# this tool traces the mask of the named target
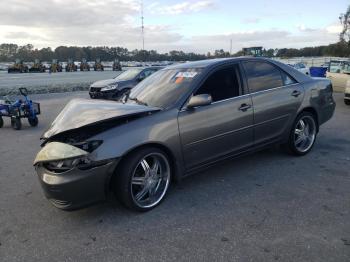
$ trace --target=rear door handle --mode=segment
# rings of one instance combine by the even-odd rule
[[[291,95],[295,97],[297,97],[302,93],[300,91],[296,90],[294,90]]]
[[[245,104],[242,104],[239,109],[239,110],[244,112],[251,108],[251,105],[247,104],[243,103]]]

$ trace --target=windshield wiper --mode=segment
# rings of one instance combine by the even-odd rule
[[[128,97],[127,101],[128,100],[131,100],[137,102],[135,103],[142,105],[147,106],[149,105],[145,102],[138,100],[139,99],[135,97],[135,98]]]

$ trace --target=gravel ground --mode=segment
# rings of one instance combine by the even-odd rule
[[[43,114],[38,128],[31,128],[26,124],[21,132],[12,130],[7,123],[0,133],[0,261],[207,261],[350,261],[350,107],[344,105],[341,95],[336,94],[337,108],[333,119],[322,126],[313,151],[305,157],[292,157],[275,148],[263,151],[235,160],[227,161],[186,179],[182,183],[172,187],[167,198],[161,205],[150,212],[141,214],[125,210],[111,196],[108,201],[79,211],[67,212],[54,208],[44,197],[32,166],[33,159],[39,148],[39,137],[68,100],[74,97],[87,97],[87,93],[76,92],[62,94],[38,95],[33,97],[42,103]]]
[[[121,72],[111,71],[107,71],[97,72],[93,71],[87,72],[76,72],[46,73],[42,73],[10,74],[2,71],[0,74],[0,96],[11,94],[18,94],[18,87],[26,87],[32,93],[52,93],[72,91],[87,90],[92,82],[100,80],[113,78],[119,75]]]

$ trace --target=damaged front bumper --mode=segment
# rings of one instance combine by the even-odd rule
[[[105,99],[110,99],[118,97],[119,90],[113,89],[114,90],[102,91],[89,91],[89,94],[91,98],[100,99],[98,98]]]
[[[52,204],[56,207],[65,210],[71,210],[78,209],[102,200],[104,201],[109,190],[109,182],[115,170],[117,164],[119,160],[115,159],[104,164],[86,170],[82,170],[77,167],[63,173],[55,173],[47,169],[44,165],[40,164],[36,165],[36,171],[45,195]]]
[[[75,146],[59,142],[50,142],[41,149],[33,162],[46,197],[50,200],[52,204],[58,208],[68,210],[76,209],[104,199],[109,188],[109,182],[115,170],[116,166],[119,161],[118,159],[112,159],[96,161],[92,159],[89,151],[92,151],[102,143],[99,141],[92,141],[79,145],[87,149],[84,150]]]

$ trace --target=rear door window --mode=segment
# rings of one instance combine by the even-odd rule
[[[248,86],[251,93],[262,91],[274,88],[283,86],[284,85],[281,74],[281,71],[273,65],[269,63],[261,61],[247,61],[242,63],[247,77]]]

